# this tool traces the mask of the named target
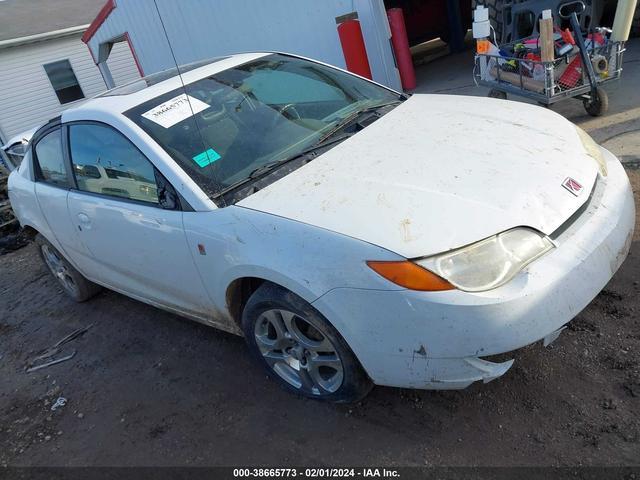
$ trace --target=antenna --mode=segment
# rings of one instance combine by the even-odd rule
[[[181,85],[194,121],[203,149],[203,151],[207,148],[194,110],[190,100],[183,77],[172,46],[161,14],[156,0],[153,0],[154,5],[157,12],[164,35],[167,41],[168,46],[180,80]],[[226,204],[223,197],[222,202]]]

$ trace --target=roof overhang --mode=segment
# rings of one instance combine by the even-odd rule
[[[75,35],[84,32],[90,25],[81,25],[79,26],[71,27],[63,29],[47,32],[21,37],[0,41],[0,49],[8,48],[52,39]]]
[[[104,22],[112,11],[116,8],[116,4],[115,0],[107,0],[106,2],[96,17],[87,28],[82,37],[82,40],[86,45],[89,41]]]

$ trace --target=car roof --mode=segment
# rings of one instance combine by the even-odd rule
[[[122,113],[139,104],[176,89],[217,73],[271,54],[267,52],[252,52],[220,57],[180,66],[181,77],[178,73],[178,69],[174,68],[147,76],[107,91],[91,99],[76,107],[71,108],[62,113],[62,122],[70,118],[75,119],[82,115],[82,111],[106,110],[112,112]]]

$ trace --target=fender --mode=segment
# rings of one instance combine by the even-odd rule
[[[334,287],[345,287],[390,290],[401,289],[381,277],[366,266],[365,262],[370,259],[389,260],[402,260],[399,255],[366,242],[293,220],[239,206],[229,206],[209,212],[184,212],[183,219],[186,239],[203,282],[217,310],[231,316],[226,303],[226,292],[229,285],[238,278],[251,277],[265,279],[286,288],[311,303]]]

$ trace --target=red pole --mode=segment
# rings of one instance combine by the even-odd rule
[[[349,19],[342,23],[337,27],[348,71],[352,72],[372,80],[372,77],[365,45],[359,21],[354,19]]]
[[[387,14],[392,36],[391,40],[401,79],[403,89],[410,90],[416,88],[416,78],[407,35],[402,8],[392,8],[387,11]]]

